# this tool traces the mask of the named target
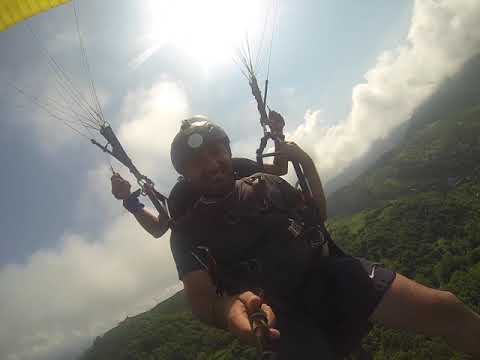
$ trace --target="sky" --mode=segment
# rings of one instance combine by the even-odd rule
[[[413,0],[404,2],[311,0],[177,1],[175,6],[166,0],[119,1],[76,0],[82,38],[87,49],[90,73],[83,67],[72,4],[61,6],[0,32],[0,164],[0,229],[0,359],[61,359],[80,352],[90,345],[93,339],[127,317],[146,310],[180,289],[169,247],[169,232],[160,239],[152,239],[110,194],[110,164],[134,183],[128,172],[35,104],[63,99],[45,53],[61,64],[78,90],[88,94],[89,80],[93,79],[103,112],[139,169],[155,181],[158,190],[167,194],[177,178],[169,159],[169,147],[182,119],[195,114],[205,114],[225,128],[230,135],[234,154],[253,158],[261,134],[256,107],[240,68],[232,59],[248,36],[255,58],[263,35],[264,50],[258,57],[258,78],[265,79],[268,59],[268,46],[274,29],[270,68],[269,105],[285,115],[287,136],[309,151],[324,182],[330,181],[366,153],[374,142],[385,138],[399,125],[408,120],[414,109],[480,49],[480,3],[474,0]],[[14,86],[29,94],[27,99]],[[63,107],[76,108],[66,102]]]

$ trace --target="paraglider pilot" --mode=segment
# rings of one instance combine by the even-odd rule
[[[303,217],[305,204],[298,191],[283,179],[263,169],[254,169],[240,174],[232,157],[228,136],[219,126],[203,117],[184,120],[171,145],[171,157],[174,168],[183,176],[182,188],[189,192],[173,212],[177,212],[171,236],[171,247],[178,272],[194,315],[206,324],[227,330],[245,342],[254,342],[249,315],[261,309],[266,315],[270,336],[280,359],[303,358],[341,359],[350,354],[368,332],[372,320],[388,327],[407,330],[430,336],[441,336],[455,349],[480,358],[480,316],[468,308],[452,293],[428,288],[379,265],[335,251],[331,242],[322,240],[329,237],[324,227],[308,228]],[[293,160],[300,163],[308,180],[320,211],[320,224],[326,220],[326,206],[321,183],[312,159],[294,143],[286,143],[280,150],[284,157],[276,161],[284,171],[284,161]],[[115,175],[112,179],[112,191],[136,217],[140,224],[156,238],[167,230],[167,225],[144,209],[136,198],[131,198],[128,183]],[[213,258],[215,265],[214,277],[209,265]],[[258,296],[258,289],[262,289],[262,297]]]

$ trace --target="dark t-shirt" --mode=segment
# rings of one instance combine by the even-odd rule
[[[292,234],[287,230],[291,224],[292,211],[301,201],[299,194],[289,183],[277,176],[266,174],[262,174],[265,184],[265,197],[270,205],[265,209],[258,201],[258,194],[251,182],[251,178],[246,178],[236,181],[235,190],[229,198],[221,203],[212,204],[204,203],[202,199],[197,201],[193,210],[186,214],[173,230],[171,236],[171,248],[180,280],[187,273],[198,270],[205,270],[207,261],[198,251],[199,247],[208,247],[218,264],[229,266],[255,257],[275,253],[277,265],[282,264],[283,270],[275,268],[275,277],[280,280],[289,277],[288,268],[302,267],[297,262],[305,262],[301,254],[295,259],[296,252],[300,250],[291,241]],[[272,270],[275,265],[271,264]]]
[[[287,359],[298,355],[300,348],[305,358],[320,355],[326,358],[332,358],[329,349],[342,358],[356,346],[367,331],[369,318],[394,279],[396,274],[378,266],[373,273],[373,264],[359,260],[347,255],[331,256],[323,258],[311,257],[311,247],[301,247],[308,242],[308,236],[296,235],[300,220],[292,210],[301,208],[303,202],[298,192],[284,180],[276,176],[263,174],[266,185],[266,197],[271,205],[264,211],[259,211],[256,193],[246,179],[237,180],[233,194],[222,204],[209,204],[200,199],[171,233],[171,248],[180,280],[191,271],[205,270],[209,262],[197,252],[198,246],[206,246],[227,275],[231,275],[229,266],[253,258],[260,259],[260,287],[264,290],[265,301],[272,307],[277,317],[279,330],[282,334],[280,341],[280,351]],[[255,289],[250,278],[241,276],[233,279],[231,283],[240,283],[240,288],[234,288],[231,293]]]
[[[192,207],[199,197],[191,187],[185,180],[180,180],[175,184],[170,193],[168,200],[168,204],[170,215],[175,221],[185,214],[188,209]],[[256,162],[246,158],[232,158],[232,165],[235,176],[235,179],[240,179],[262,171],[263,171],[262,167],[257,164]]]

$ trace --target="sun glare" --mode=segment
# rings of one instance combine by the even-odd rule
[[[201,0],[178,0],[174,1],[149,0],[145,9],[145,16],[146,36],[149,42],[148,48],[135,59],[137,67],[164,46],[172,46],[177,49],[196,62],[204,66],[208,66],[230,62],[247,35],[251,41],[255,42],[263,28],[264,20],[262,13],[262,2],[257,0]]]

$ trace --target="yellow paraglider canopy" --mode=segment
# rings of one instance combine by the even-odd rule
[[[20,21],[56,6],[69,2],[71,0],[0,0],[0,32]]]

